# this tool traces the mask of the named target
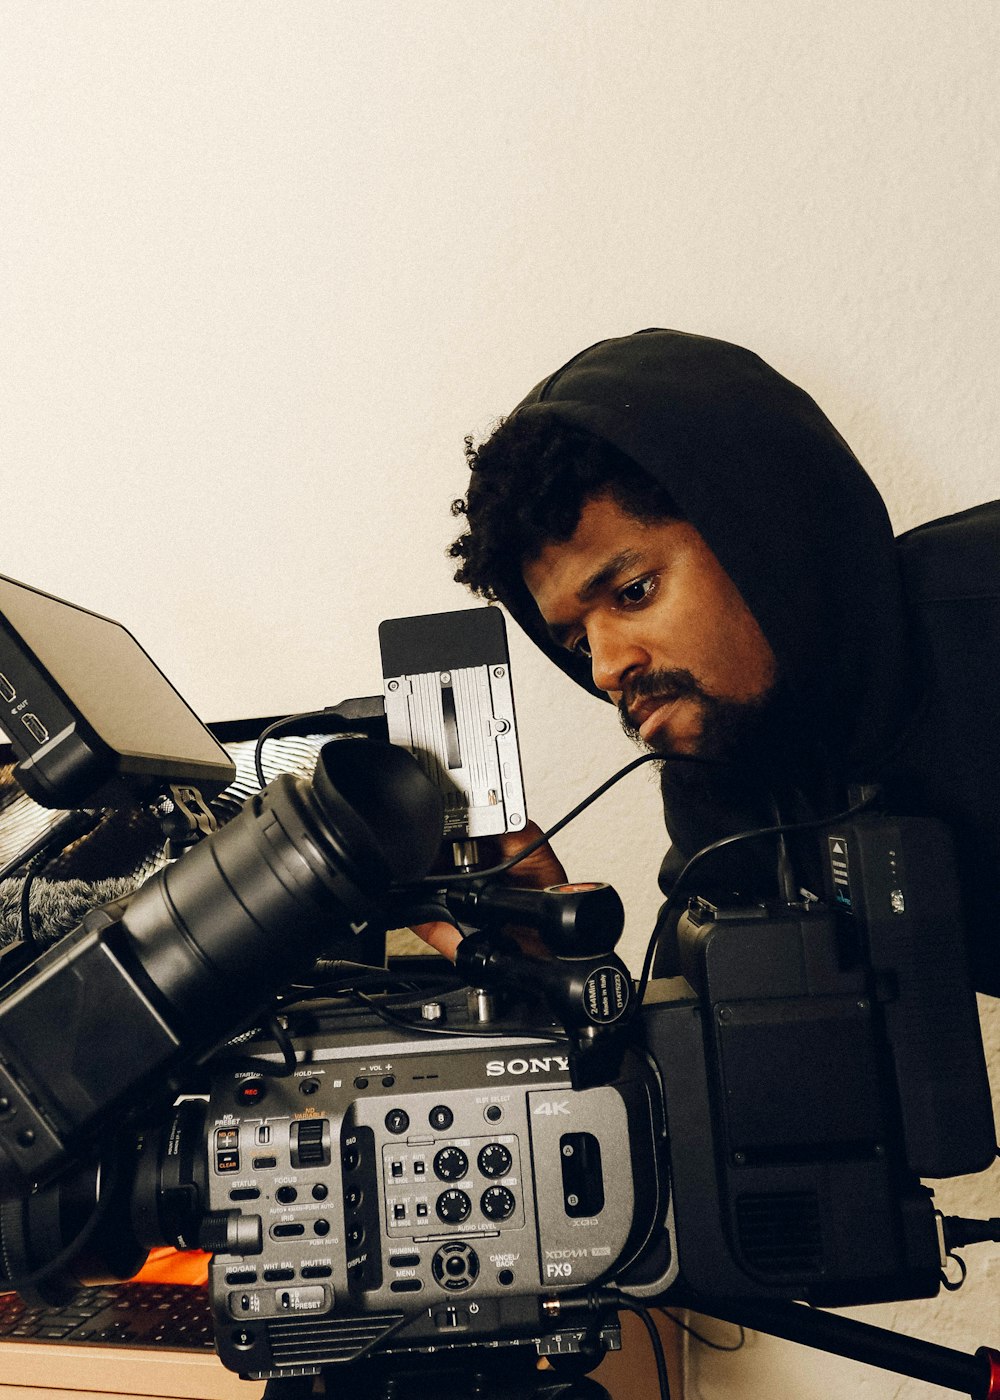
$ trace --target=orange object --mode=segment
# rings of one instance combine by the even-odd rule
[[[199,1251],[180,1251],[166,1247],[151,1250],[146,1262],[133,1281],[145,1283],[207,1284],[209,1254]]]

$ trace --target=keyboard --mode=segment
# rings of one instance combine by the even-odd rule
[[[195,1285],[125,1283],[82,1289],[66,1307],[29,1308],[15,1293],[0,1295],[0,1341],[177,1350],[191,1352],[213,1352],[213,1327],[205,1288]]]

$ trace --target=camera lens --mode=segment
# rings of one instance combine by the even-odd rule
[[[411,755],[400,748],[346,735],[323,746],[312,782],[285,773],[248,801],[238,816],[149,880],[133,896],[122,919],[134,972],[181,1017],[184,1043],[191,1050],[219,1041],[223,1032],[263,1005],[272,989],[311,964],[322,948],[320,938],[349,937],[357,926],[376,916],[392,885],[417,879],[429,868],[439,847],[443,825],[443,799]]]

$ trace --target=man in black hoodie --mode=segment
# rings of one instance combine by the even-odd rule
[[[991,648],[1000,632],[1000,508],[957,518],[899,548],[875,485],[811,398],[747,350],[718,340],[654,329],[593,345],[537,386],[479,449],[468,446],[471,476],[467,499],[454,505],[469,527],[452,547],[459,581],[505,606],[544,651],[586,689],[617,704],[625,728],[661,755],[664,810],[671,844],[660,875],[665,892],[691,854],[718,838],[783,822],[807,821],[841,811],[858,784],[881,783],[892,801],[957,822],[971,877],[993,870],[992,894],[966,913],[990,923],[976,938],[993,948],[997,923],[996,873],[1000,868],[1000,748],[993,686],[1000,660]],[[773,838],[732,845],[699,874],[699,892],[760,898],[775,893],[777,863]],[[985,707],[974,744],[955,739],[953,695],[960,684]],[[819,886],[819,842],[812,836],[792,848],[795,877],[815,891]],[[959,633],[986,645],[985,659],[963,658],[962,679],[948,673],[958,619]],[[969,615],[969,597],[983,594],[983,577],[991,578],[988,617]],[[969,580],[959,574],[971,549],[977,557]],[[980,983],[1000,981],[997,967],[980,970]]]

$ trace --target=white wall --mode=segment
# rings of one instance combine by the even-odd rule
[[[464,489],[463,435],[482,432],[544,374],[594,339],[659,323],[748,343],[815,395],[875,475],[899,528],[997,494],[997,9],[992,0],[753,0],[396,0],[270,0],[0,0],[0,428],[5,572],[126,622],[206,719],[308,708],[379,688],[376,624],[383,617],[464,605],[442,552],[455,530],[447,502]],[[514,651],[530,806],[544,824],[632,754],[603,707],[578,695],[516,639]],[[662,846],[653,783],[638,775],[560,842],[572,873],[617,882],[630,906],[628,954],[635,960],[656,903],[654,877]],[[700,1358],[694,1393],[816,1397],[853,1385],[874,1397],[935,1392],[762,1341],[734,1359]],[[897,1311],[900,1325],[970,1345],[999,1339],[988,1250],[972,1257],[978,1293]]]

